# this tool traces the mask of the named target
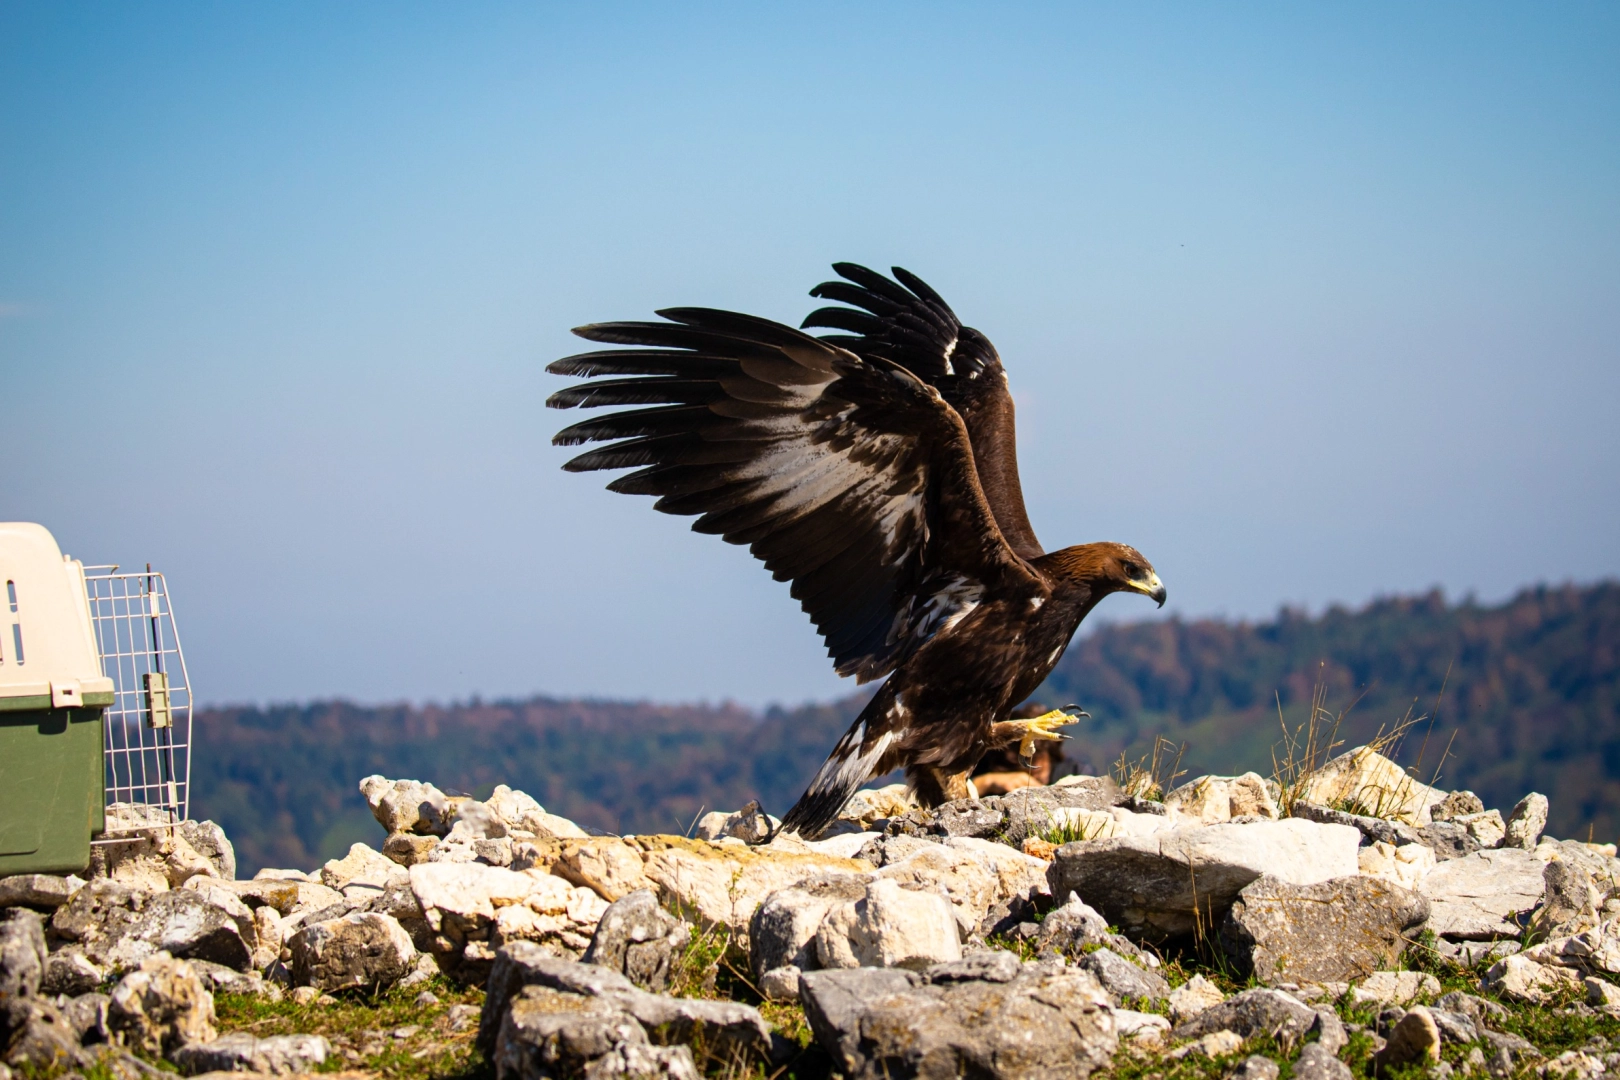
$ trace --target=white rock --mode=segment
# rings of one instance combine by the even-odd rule
[[[1152,935],[1171,935],[1194,932],[1199,911],[1229,907],[1241,890],[1266,872],[1292,884],[1304,885],[1357,874],[1360,831],[1349,826],[1290,819],[1175,828],[1145,836],[1124,835],[1102,840],[1067,844],[1058,849],[1047,873],[1053,895],[1079,894],[1117,926]]]
[[[1549,811],[1549,803],[1544,795],[1533,792],[1524,797],[1513,809],[1505,825],[1505,833],[1502,843],[1504,847],[1527,849],[1535,848],[1545,828]]]
[[[1120,1037],[1146,1043],[1156,1043],[1165,1041],[1169,1037],[1170,1025],[1168,1018],[1157,1014],[1140,1012],[1124,1009],[1114,1009],[1113,1014],[1117,1032]]]
[[[209,1042],[216,1038],[213,996],[204,979],[190,963],[160,951],[144,960],[139,969],[125,976],[112,991],[108,1015],[108,1027],[120,1033],[126,1044],[158,1055],[191,1042]]]
[[[1236,818],[1254,816],[1276,820],[1279,815],[1266,783],[1257,773],[1250,772],[1236,777],[1202,776],[1173,790],[1164,797],[1164,805],[1202,823],[1211,824]]]
[[[1105,839],[1124,834],[1126,830],[1120,820],[1116,819],[1109,811],[1079,807],[1055,807],[1049,813],[1051,830],[1055,832],[1060,830],[1077,839],[1088,840]]]
[[[1441,991],[1441,985],[1435,977],[1426,973],[1407,971],[1377,971],[1352,987],[1352,999],[1355,1004],[1407,1005],[1420,997],[1437,997]]]
[[[389,883],[407,878],[406,869],[363,843],[354,843],[345,858],[326,861],[320,872],[320,881],[327,887],[341,892],[353,885],[368,887],[380,893]]]
[[[424,863],[408,868],[411,886],[430,928],[439,931],[444,913],[451,913],[468,920],[479,918],[494,920],[496,908],[523,903],[536,886],[536,879],[544,876],[531,871],[518,872],[477,863]]]
[[[768,971],[761,977],[759,985],[762,993],[767,1000],[778,1001],[796,1001],[800,997],[799,984],[801,969],[794,965],[785,965]]]
[[[303,986],[312,986],[324,991],[353,988],[386,988],[401,980],[413,969],[417,954],[409,935],[393,917],[374,912],[363,912],[302,927],[288,942],[294,981]]]
[[[387,832],[411,832],[444,836],[450,828],[445,816],[451,800],[433,785],[411,780],[391,781],[379,775],[371,775],[360,781],[359,790],[366,799],[374,816]]]
[[[1420,882],[1437,864],[1434,850],[1422,844],[1414,843],[1397,846],[1383,841],[1378,841],[1359,849],[1358,863],[1361,874],[1384,879],[1416,891]]]
[[[823,840],[803,842],[807,849],[814,852],[839,858],[853,858],[869,841],[883,835],[875,832],[849,832]]]
[[[951,906],[935,892],[903,889],[894,880],[877,880],[867,884],[864,899],[841,905],[830,911],[816,934],[817,956],[824,968],[876,967],[902,967],[916,970],[962,958],[955,916]]]
[[[1464,857],[1440,862],[1421,879],[1417,890],[1430,900],[1431,913],[1427,927],[1439,936],[1477,940],[1519,937],[1522,919],[1541,902],[1545,889],[1543,875],[1544,863],[1531,852],[1512,848],[1476,851]]]
[[[1482,980],[1482,985],[1514,1001],[1532,1004],[1542,1003],[1561,990],[1582,988],[1580,977],[1570,969],[1539,964],[1521,955],[1512,955],[1501,960],[1488,969]]]
[[[1464,815],[1453,819],[1454,823],[1464,826],[1470,836],[1483,848],[1495,848],[1500,846],[1505,837],[1505,824],[1499,811],[1494,808],[1479,813]]]
[[[1366,745],[1351,750],[1329,761],[1308,780],[1300,794],[1304,800],[1324,806],[1356,806],[1356,812],[1418,826],[1430,824],[1432,807],[1444,800],[1448,793],[1422,784],[1389,759]]]
[[[900,816],[917,806],[905,783],[896,783],[880,788],[859,790],[847,801],[838,818],[865,825],[875,821]]]
[[[1593,976],[1587,976],[1583,981],[1587,994],[1587,1004],[1606,1010],[1611,1016],[1620,1013],[1620,987],[1609,981]]]
[[[1224,1001],[1225,997],[1217,987],[1202,975],[1196,975],[1170,993],[1168,1001],[1172,1018],[1179,1024],[1191,1019],[1207,1009]]]

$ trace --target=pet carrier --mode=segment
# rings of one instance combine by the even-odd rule
[[[0,874],[81,871],[89,862],[89,839],[103,825],[103,713],[115,700],[113,681],[102,671],[87,599],[83,566],[62,555],[51,533],[37,524],[0,523],[0,662]]]

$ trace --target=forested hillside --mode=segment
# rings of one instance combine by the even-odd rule
[[[1259,625],[1208,620],[1105,625],[1073,643],[1042,695],[1051,704],[1079,703],[1093,714],[1068,750],[1083,771],[1105,771],[1120,754],[1143,755],[1158,734],[1186,744],[1184,769],[1269,772],[1281,714],[1290,727],[1304,721],[1319,680],[1335,713],[1352,705],[1338,736],[1354,745],[1408,713],[1438,715],[1412,729],[1400,756],[1429,778],[1454,732],[1440,782],[1470,788],[1503,809],[1532,787],[1553,794],[1553,833],[1615,839],[1620,833],[1620,582],[1527,590],[1504,605],[1447,604],[1439,594],[1380,601],[1358,611],[1334,609],[1315,619],[1287,612]],[[547,807],[590,826],[618,831],[684,831],[702,808],[733,809],[756,795],[777,814],[787,807],[858,709],[863,696],[825,706],[751,713],[740,708],[548,699],[419,707],[364,707],[340,702],[199,712],[193,777],[194,811],[224,823],[248,872],[265,865],[307,866],[359,839],[380,840],[354,784],[370,772],[432,780],[442,787],[481,795],[501,781],[527,790]]]

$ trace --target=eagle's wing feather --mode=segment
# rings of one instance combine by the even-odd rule
[[[866,681],[884,676],[990,586],[1042,587],[1032,568],[1006,544],[981,487],[964,421],[936,390],[901,364],[879,356],[864,357],[779,323],[707,308],[660,311],[668,323],[601,323],[575,331],[587,339],[632,347],[559,359],[548,369],[558,374],[616,377],[563,389],[547,401],[554,407],[617,405],[643,406],[591,418],[563,430],[553,441],[563,445],[608,442],[573,459],[564,467],[576,471],[639,467],[609,485],[614,491],[654,495],[660,511],[697,517],[694,528],[746,546],[792,591],[825,639],[839,672]]]
[[[899,267],[892,268],[896,281],[854,263],[835,263],[834,270],[846,280],[822,283],[810,295],[850,306],[818,308],[801,325],[847,332],[821,338],[866,358],[883,358],[905,367],[935,387],[960,414],[967,426],[984,495],[1010,547],[1027,560],[1044,554],[1027,516],[1017,469],[1014,409],[1003,366],[995,349],[981,332],[964,326],[943,299],[921,279]]]

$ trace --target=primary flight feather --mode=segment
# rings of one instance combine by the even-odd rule
[[[583,326],[574,332],[591,341],[626,347],[579,354],[552,363],[549,372],[595,379],[552,394],[550,407],[638,406],[570,425],[553,439],[559,445],[605,442],[569,461],[567,471],[635,468],[609,485],[611,491],[658,496],[657,510],[698,517],[692,528],[749,548],[809,613],[841,675],[887,680],[839,742],[782,824],[808,838],[821,833],[860,784],[901,766],[923,806],[969,795],[967,776],[988,748],[1047,737],[1068,717],[1010,721],[1007,717],[1048,675],[1087,612],[1112,591],[1136,591],[1164,603],[1165,591],[1149,561],[1123,543],[1092,543],[1044,553],[1028,520],[1017,471],[1013,406],[1000,358],[984,334],[962,325],[947,304],[915,275],[894,267],[894,280],[854,264],[838,263],[839,280],[817,286],[812,295],[848,306],[817,309],[803,325],[843,331],[821,337],[752,316],[700,307],[659,310],[663,322],[615,322]]]

